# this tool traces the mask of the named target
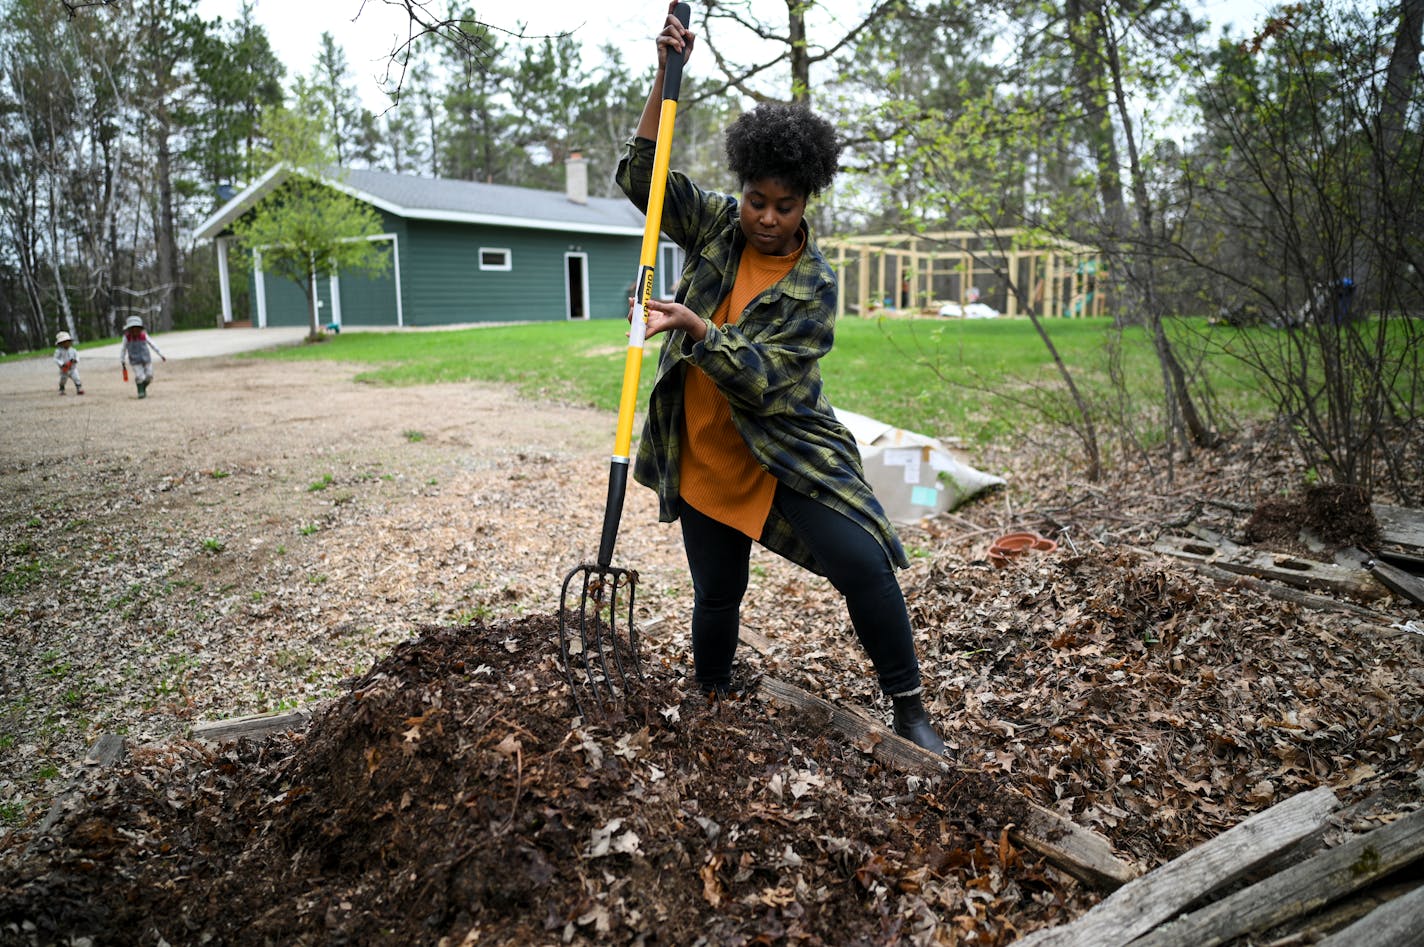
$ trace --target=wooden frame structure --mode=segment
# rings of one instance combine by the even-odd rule
[[[821,239],[820,245],[837,274],[841,289],[837,316],[846,315],[849,297],[858,316],[880,311],[935,315],[946,302],[984,302],[1008,316],[1028,314],[1000,274],[1005,273],[1021,286],[1027,287],[1033,313],[1039,316],[1102,316],[1106,310],[1099,257],[1092,248],[1065,240],[1027,239],[1025,230],[1007,230],[986,234],[964,231],[931,232],[915,236],[875,235]]]

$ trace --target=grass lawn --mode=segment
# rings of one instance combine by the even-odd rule
[[[972,440],[988,440],[1044,421],[1042,415],[1022,402],[1062,388],[1047,351],[1028,320],[847,319],[838,322],[836,346],[822,365],[827,394],[834,404],[905,428],[938,436],[956,435]],[[599,320],[424,332],[353,332],[330,337],[323,343],[258,353],[255,357],[289,360],[324,359],[362,364],[359,380],[392,385],[471,380],[512,384],[529,397],[560,399],[616,411],[626,344],[623,323]],[[1137,410],[1155,412],[1161,404],[1161,377],[1151,348],[1140,329],[1118,334],[1106,318],[1048,321],[1047,331],[1091,404],[1120,403],[1109,367],[1110,344],[1119,339],[1120,374]],[[1271,410],[1238,362],[1222,354],[1218,339],[1214,357],[1197,366],[1212,373],[1217,400],[1233,413],[1261,415]],[[645,402],[661,340],[653,339],[647,347],[641,379],[640,409]],[[1198,349],[1216,332],[1193,320],[1177,329]]]

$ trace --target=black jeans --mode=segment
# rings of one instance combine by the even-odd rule
[[[914,692],[921,684],[906,604],[891,561],[879,542],[858,523],[830,508],[783,485],[778,485],[773,504],[812,552],[820,569],[845,599],[853,628],[876,670],[881,688],[888,696]],[[695,675],[699,685],[708,689],[729,683],[732,661],[738,642],[740,605],[748,585],[751,540],[746,535],[704,515],[683,502],[680,512],[684,542],[695,593],[691,632]]]

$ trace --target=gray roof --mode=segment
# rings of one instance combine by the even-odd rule
[[[466,181],[402,175],[376,171],[347,169],[322,178],[329,184],[398,217],[575,232],[641,236],[645,216],[624,198],[589,197],[586,205],[573,202],[564,192]],[[238,194],[196,228],[193,235],[200,240],[216,238],[235,220],[274,188],[291,172],[279,164]]]
[[[607,228],[630,229],[641,234],[645,217],[625,198],[589,197],[586,204],[574,203],[562,192],[468,181],[420,177],[365,170],[347,170],[345,184],[359,196],[365,195],[390,205],[389,209],[402,216],[447,219],[452,215],[467,215],[480,218],[504,218],[513,223],[523,221],[528,226],[555,224],[558,229],[578,230]]]

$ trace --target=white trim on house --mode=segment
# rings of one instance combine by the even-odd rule
[[[258,328],[265,328],[267,324],[267,313],[265,293],[265,276],[262,264],[260,249],[254,248],[252,252],[253,256],[254,276],[254,291],[256,295],[258,318]]]
[[[685,253],[681,247],[670,241],[663,241],[659,244],[656,270],[658,282],[658,299],[673,299],[685,261]]]
[[[230,238],[220,237],[215,240],[215,251],[217,259],[220,283],[222,325],[227,326],[233,321],[232,298],[227,252]]]
[[[482,271],[513,271],[511,248],[480,246],[477,255],[478,268]],[[486,262],[486,254],[495,255],[500,253],[503,257],[503,263]]]
[[[589,282],[589,254],[585,251],[567,251],[564,255],[565,306],[566,320],[573,319],[574,301],[568,273],[570,259],[577,258],[581,261],[580,268],[581,285],[579,289],[582,315],[579,321],[586,321],[590,319],[589,307],[590,303]]]

